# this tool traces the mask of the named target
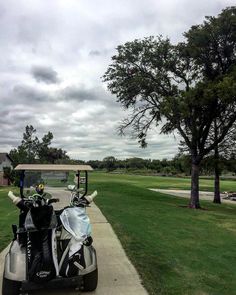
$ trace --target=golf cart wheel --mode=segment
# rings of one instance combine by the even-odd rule
[[[83,276],[83,291],[93,291],[97,288],[98,278],[98,269],[94,270],[94,271]]]
[[[2,288],[2,295],[19,295],[20,293],[21,282],[17,281],[10,280],[3,277]]]

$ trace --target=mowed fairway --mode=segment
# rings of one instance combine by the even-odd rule
[[[147,190],[147,187],[166,188],[189,188],[189,180],[172,178],[159,178],[144,176],[118,175],[93,173],[90,178],[91,184],[90,189],[97,189],[99,193],[96,202],[112,225],[128,255],[138,270],[149,293],[154,295],[163,294],[219,294],[231,295],[236,294],[236,256],[235,252],[236,244],[236,205],[216,205],[206,201],[201,203],[206,210],[193,210],[181,207],[187,204],[188,200],[158,193]],[[229,187],[232,191],[236,183],[225,181],[221,184],[225,191]],[[212,190],[212,181],[202,180],[207,189]]]
[[[100,179],[103,183],[105,177],[107,182],[111,181],[118,183],[129,183],[138,187],[145,188],[173,189],[177,189],[188,190],[191,188],[191,182],[190,178],[167,177],[157,176],[149,176],[135,175],[123,174],[101,173],[96,173],[96,172],[91,175],[96,175],[94,180],[99,181]],[[221,183],[221,191],[236,191],[236,181],[232,180],[222,180]],[[213,179],[200,179],[200,191],[213,191],[213,186],[214,184]]]

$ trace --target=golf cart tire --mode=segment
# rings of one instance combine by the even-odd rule
[[[10,280],[4,277],[3,276],[2,289],[2,295],[19,295],[20,293],[21,282],[17,281]]]
[[[92,272],[87,274],[83,276],[83,291],[84,291],[88,292],[93,291],[97,288],[98,278],[98,269],[97,269],[93,271]]]

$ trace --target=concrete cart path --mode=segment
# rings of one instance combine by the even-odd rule
[[[87,211],[92,224],[94,243],[97,252],[98,264],[98,273],[99,277],[97,290],[93,292],[80,292],[69,289],[51,291],[44,290],[33,294],[39,295],[57,295],[61,294],[72,295],[80,294],[93,295],[148,295],[147,291],[143,287],[140,279],[135,269],[127,257],[120,243],[111,226],[99,209],[94,203]],[[55,189],[51,190],[53,197],[59,197],[61,202],[56,205],[62,207],[68,204],[69,193],[61,189]],[[2,278],[3,259],[4,253],[0,255],[1,262],[0,267],[0,274]]]
[[[190,196],[191,191],[189,190],[176,190],[158,189],[154,189],[150,188],[150,190],[166,194],[176,196],[185,198],[189,198]],[[213,192],[199,191],[199,194],[200,200],[206,200],[213,201],[214,197],[214,193]],[[236,202],[234,201],[224,199],[222,198],[226,196],[225,194],[221,194],[221,199],[222,203],[233,204],[235,204],[236,206]]]

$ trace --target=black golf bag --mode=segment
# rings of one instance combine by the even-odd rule
[[[27,268],[28,280],[34,282],[38,283],[48,281],[56,277],[58,272],[58,268],[56,254],[56,237],[55,233],[57,224],[56,217],[52,205],[44,205],[37,207],[32,207],[28,212],[25,221],[25,228],[27,232],[27,242],[26,246],[27,264]]]

